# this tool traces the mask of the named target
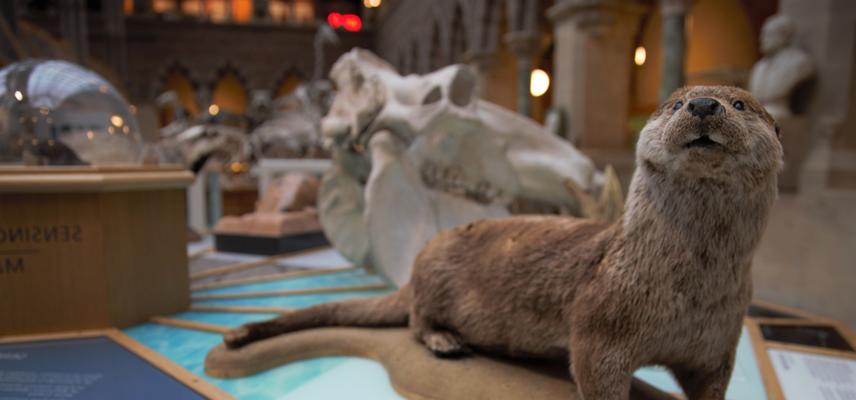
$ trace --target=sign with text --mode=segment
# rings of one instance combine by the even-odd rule
[[[0,398],[42,399],[202,399],[202,396],[107,337],[94,337],[0,344]]]
[[[62,224],[32,225],[23,225],[13,226],[0,223],[0,279],[5,275],[26,273],[27,267],[33,264],[37,255],[44,251],[50,251],[50,245],[81,243],[84,239],[83,227],[80,223]]]
[[[851,359],[776,349],[768,349],[769,354],[776,374],[781,385],[783,393],[786,399],[809,399],[828,400],[851,399],[856,398],[856,359]]]

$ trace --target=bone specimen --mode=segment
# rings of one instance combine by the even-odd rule
[[[337,89],[330,111],[321,121],[322,136],[332,145],[334,165],[323,178],[319,198],[319,207],[322,224],[329,239],[341,253],[355,263],[372,266],[400,285],[407,282],[414,257],[428,240],[442,230],[481,219],[509,215],[508,207],[515,200],[524,199],[549,204],[577,215],[583,215],[582,201],[593,201],[589,194],[598,191],[604,176],[596,170],[592,161],[567,142],[548,132],[536,122],[476,97],[477,76],[468,66],[453,65],[425,75],[401,76],[387,63],[366,50],[356,49],[344,55],[333,66],[331,77]]]

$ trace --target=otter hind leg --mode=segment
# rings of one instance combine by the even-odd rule
[[[436,356],[442,358],[455,358],[465,356],[472,353],[471,349],[465,345],[459,335],[447,330],[428,330],[421,333],[420,339],[431,352]]]
[[[411,312],[410,324],[410,329],[413,333],[415,338],[425,345],[435,356],[442,358],[454,358],[469,355],[472,351],[464,342],[461,336],[452,330],[441,327],[423,313],[421,309],[415,307]]]

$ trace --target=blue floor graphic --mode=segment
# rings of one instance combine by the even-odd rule
[[[379,364],[373,361],[348,357],[328,357],[291,363],[250,377],[235,379],[216,379],[204,374],[204,359],[210,349],[221,342],[222,337],[218,334],[154,324],[143,324],[123,330],[126,334],[239,399],[340,399],[346,389],[348,398],[400,399],[389,383],[387,374]],[[384,279],[361,270],[334,273],[329,275],[297,278],[192,292],[194,295],[244,292],[266,290],[286,290],[378,284],[387,283]],[[327,302],[352,298],[376,296],[392,292],[388,290],[293,296],[199,301],[195,305],[267,306],[299,308]],[[245,323],[273,318],[276,314],[258,313],[200,312],[190,311],[169,316],[173,318],[228,327],[235,327]],[[346,377],[350,384],[343,386],[342,382]]]

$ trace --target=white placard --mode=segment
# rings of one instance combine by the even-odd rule
[[[856,400],[856,360],[846,358],[821,355],[778,349],[767,349],[785,398],[791,400],[815,399],[820,400]]]

